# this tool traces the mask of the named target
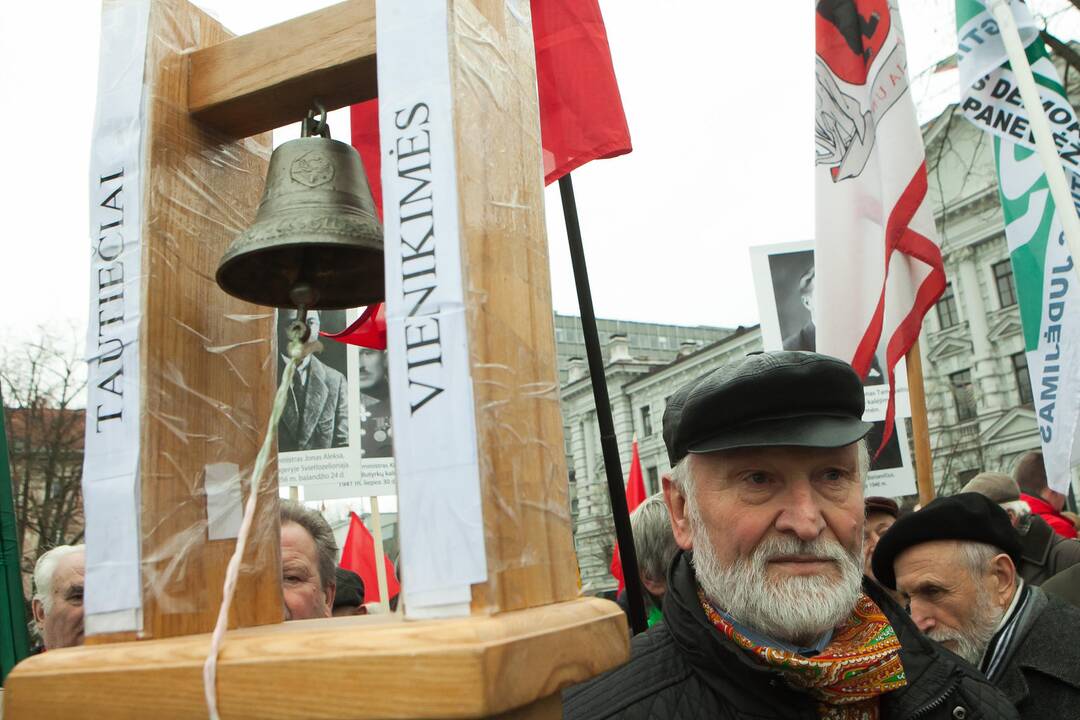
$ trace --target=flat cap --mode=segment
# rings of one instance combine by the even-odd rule
[[[868,515],[873,512],[879,512],[891,515],[894,519],[898,518],[900,513],[899,506],[894,499],[878,496],[865,497],[865,514]]]
[[[1015,501],[1020,499],[1020,489],[1015,480],[1005,473],[984,472],[975,476],[961,489],[961,493],[974,492],[985,496],[996,503]]]
[[[362,578],[356,573],[338,566],[335,571],[337,586],[334,602],[334,608],[348,607],[354,608],[364,604],[365,589]]]
[[[742,447],[795,446],[832,448],[848,445],[864,437],[873,425],[863,421],[864,391],[859,378],[850,365],[838,359],[816,353],[793,351],[751,353],[735,363],[722,366],[686,384],[671,397],[663,415],[663,434],[671,465],[675,465],[689,453],[702,453]]]
[[[954,540],[980,542],[994,546],[1010,556],[1015,564],[1019,564],[1022,552],[1020,540],[1006,512],[987,497],[978,493],[966,492],[952,496],[937,498],[918,511],[897,520],[879,540],[872,558],[873,575],[886,587],[896,589],[896,581],[894,564],[897,557],[911,547],[934,540]]]

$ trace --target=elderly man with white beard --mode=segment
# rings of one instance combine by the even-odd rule
[[[1024,549],[1006,511],[983,494],[969,492],[934,500],[922,510],[897,521],[880,539],[872,560],[875,576],[886,586],[896,588],[908,604],[912,618],[922,631],[976,666],[1015,704],[1022,718],[1080,718],[1080,610],[1025,582],[1016,570]]]
[[[862,421],[864,394],[858,375],[844,362],[815,353],[784,351],[754,354],[688,383],[671,397],[663,417],[664,437],[673,470],[664,477],[664,491],[679,551],[669,568],[662,622],[632,640],[631,662],[564,694],[564,715],[569,718],[829,718],[839,720],[1016,718],[1016,710],[969,665],[921,634],[903,610],[880,588],[862,577],[863,487],[870,460],[863,439],[872,425]]]

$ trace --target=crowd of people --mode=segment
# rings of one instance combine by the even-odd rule
[[[633,638],[629,663],[563,693],[567,718],[954,718],[1080,718],[1080,546],[1075,519],[1063,513],[1065,497],[1051,489],[1038,451],[1022,457],[1013,475],[982,472],[957,493],[905,511],[893,500],[862,495],[869,464],[862,382],[847,363],[808,351],[754,353],[688,383],[670,398],[663,419],[663,434],[671,465],[660,492],[639,506],[631,518],[651,629]],[[335,564],[338,551],[330,526],[319,512],[292,501],[281,501],[282,586],[287,620],[364,612],[363,582]],[[34,619],[46,650],[82,643],[83,548],[64,546],[42,555],[35,569]]]
[[[989,472],[974,477],[960,492],[905,511],[892,499],[862,496],[869,462],[860,380],[847,364],[813,352],[757,353],[691,381],[670,398],[662,427],[672,469],[663,479],[663,491],[640,505],[631,518],[651,628],[633,639],[629,663],[564,693],[564,711],[567,718],[1080,718],[1080,547],[1074,522],[1061,512],[1066,498],[1049,487],[1040,453],[1023,456],[1013,476]]]
[[[285,620],[294,620],[366,614],[371,607],[365,603],[364,583],[359,574],[336,565],[339,552],[332,528],[319,511],[292,500],[280,500],[282,582]],[[33,575],[34,592],[32,600],[33,623],[40,651],[82,645],[84,637],[84,617],[83,604],[85,565],[85,545],[62,545],[45,552],[37,560]]]

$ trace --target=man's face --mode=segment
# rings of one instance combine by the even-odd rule
[[[39,601],[33,601],[33,611],[46,649],[54,649],[82,645],[84,640],[84,625],[83,594],[85,570],[85,553],[77,552],[63,557],[58,561],[54,571],[50,611],[46,615],[43,604]]]
[[[1047,487],[1040,493],[1043,499],[1050,504],[1053,509],[1060,512],[1065,508],[1066,496]]]
[[[959,541],[937,540],[910,547],[897,557],[894,564],[898,592],[909,605],[911,617],[921,631],[973,664],[978,664],[1008,604],[996,591],[995,578],[987,572],[974,578],[962,556]],[[1011,592],[1007,598],[1011,603]]]
[[[359,355],[359,371],[357,381],[357,387],[361,390],[371,389],[385,378],[385,352],[366,348],[360,348]]]
[[[861,547],[864,510],[858,444],[835,449],[788,447],[746,448],[689,456],[693,497],[688,501],[666,476],[664,486],[678,546],[693,550],[696,576],[709,598],[737,619],[779,639],[810,642],[848,616],[861,590]]]
[[[318,570],[318,556],[316,544],[310,533],[298,524],[291,522],[286,522],[281,525],[282,585],[288,620],[331,617],[334,588],[323,589]]]
[[[279,319],[279,343],[281,343],[279,350],[282,354],[286,354],[286,346],[289,341],[288,331],[292,324],[298,317],[298,312],[295,310],[280,310],[278,315]],[[306,318],[306,322],[311,332],[308,341],[317,340],[319,336],[320,326],[319,311],[308,311]]]
[[[871,558],[878,542],[883,534],[897,521],[889,512],[872,511],[866,515],[863,536],[863,561],[864,573],[872,577]]]
[[[809,314],[812,322],[814,321],[814,282],[812,279],[803,291],[801,297],[802,303]]]

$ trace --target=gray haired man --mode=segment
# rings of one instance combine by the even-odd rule
[[[338,549],[331,527],[318,511],[291,500],[280,500],[282,570],[282,584],[287,620],[331,617],[336,590],[336,576],[335,571]]]
[[[42,554],[36,562],[33,575],[35,590],[32,602],[32,610],[36,627],[41,637],[46,650],[82,645],[84,640],[84,616],[83,605],[85,566],[85,545],[60,545]]]
[[[667,571],[678,550],[663,493],[659,492],[648,498],[635,509],[630,518],[641,579],[647,594],[648,625],[651,627],[662,618],[662,600],[667,588]]]
[[[663,621],[633,639],[630,663],[566,693],[563,711],[568,718],[752,718],[758,719],[851,718],[945,720],[961,718],[1016,718],[1015,709],[971,668],[923,636],[899,606],[873,583],[863,582],[862,553],[864,515],[863,485],[870,460],[862,440],[872,425],[863,421],[864,393],[860,379],[847,363],[815,353],[783,351],[753,354],[686,384],[672,396],[664,413],[663,432],[672,469],[662,482],[679,551],[671,566],[663,602]]]

